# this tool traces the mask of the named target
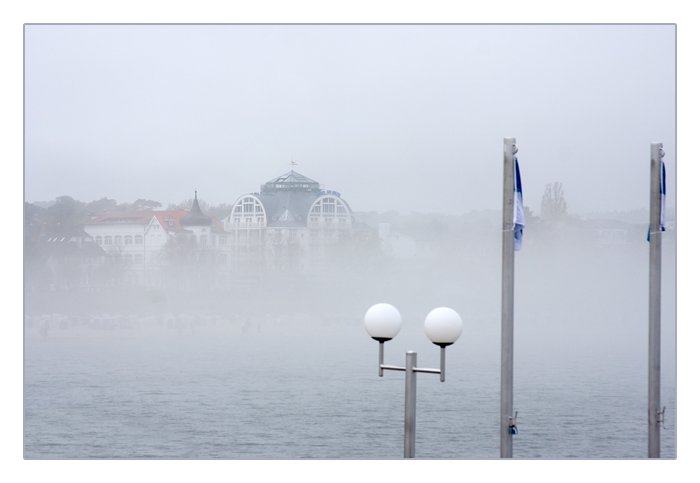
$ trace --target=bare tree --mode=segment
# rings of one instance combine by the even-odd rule
[[[545,192],[542,199],[541,206],[541,218],[549,220],[562,219],[567,216],[567,204],[564,197],[564,192],[561,182],[555,182],[546,184]]]

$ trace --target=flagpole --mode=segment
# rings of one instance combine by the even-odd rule
[[[651,143],[650,219],[649,236],[650,249],[649,262],[649,330],[648,393],[648,458],[660,458],[660,430],[662,411],[660,407],[660,322],[661,290],[661,177],[661,159],[663,155],[662,143]]]
[[[515,143],[515,138],[504,138],[503,212],[502,237],[502,301],[501,314],[502,322],[501,345],[501,401],[500,424],[500,458],[512,458],[513,453],[512,438],[510,427],[514,423],[513,416],[513,354],[514,336],[513,311],[514,289],[514,237],[513,224],[515,195],[514,184],[514,155],[517,150]]]

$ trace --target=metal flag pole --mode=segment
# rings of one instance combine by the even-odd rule
[[[662,163],[661,159],[664,155],[662,143],[651,143],[650,219],[649,236],[650,249],[649,262],[649,330],[648,405],[648,458],[660,458],[660,427],[664,412],[660,407],[660,322],[661,290],[661,193],[662,181],[661,177]]]
[[[514,138],[504,138],[503,218],[502,237],[502,305],[501,312],[502,322],[501,345],[501,401],[500,424],[500,458],[512,458],[513,454],[511,427],[514,427],[513,404],[513,356],[514,326],[513,322],[514,278],[514,233],[513,229],[515,193],[514,186],[514,155],[517,151]]]

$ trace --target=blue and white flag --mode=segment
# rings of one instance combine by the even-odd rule
[[[661,184],[661,201],[660,224],[660,231],[665,231],[665,218],[666,212],[665,208],[666,202],[666,182],[665,163],[662,162],[661,165],[662,169]]]
[[[514,250],[519,251],[522,247],[523,229],[525,225],[523,206],[522,189],[520,173],[517,158],[515,158],[515,196],[513,225],[514,235]]]
[[[660,214],[659,227],[660,231],[665,231],[665,218],[666,212],[665,208],[666,202],[666,182],[665,163],[661,162],[661,178],[660,189],[661,199]],[[650,226],[649,228],[647,237],[647,241],[650,241]]]

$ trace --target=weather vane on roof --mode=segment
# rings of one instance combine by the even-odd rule
[[[297,166],[297,162],[296,164],[293,160],[293,158],[292,156],[292,161],[289,163],[292,167],[292,169],[293,171],[293,167],[296,166]]]

